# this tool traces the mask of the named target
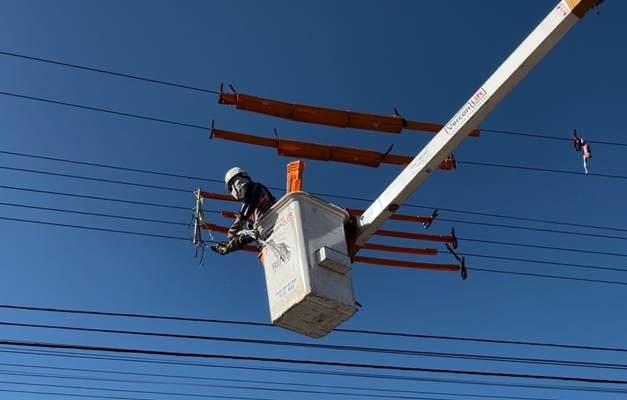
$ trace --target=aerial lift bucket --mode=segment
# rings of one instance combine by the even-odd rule
[[[349,219],[349,214],[343,209],[302,191],[293,191],[288,193],[276,203],[270,211],[259,220],[258,225],[263,247],[260,257],[264,268],[272,323],[283,328],[314,338],[319,338],[328,334],[337,326],[351,318],[357,312],[351,272],[352,268],[345,235],[344,225]]]

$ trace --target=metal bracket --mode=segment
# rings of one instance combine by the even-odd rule
[[[400,115],[396,108],[394,108],[394,112],[393,116],[402,119],[402,124],[403,126],[407,126],[408,124],[405,118]]]
[[[460,271],[462,280],[466,280],[467,278],[467,269],[465,265],[465,257],[459,257],[455,252],[449,245],[447,242],[446,244],[445,244],[448,250],[460,263]]]
[[[596,12],[597,15],[600,15],[600,11],[598,7],[598,5],[602,4],[605,0],[597,0],[593,2],[592,8],[594,8]]]
[[[385,160],[386,156],[392,151],[394,144],[391,144],[385,153],[382,154],[382,160]]]
[[[455,158],[453,153],[450,153],[449,157],[447,158],[452,161],[453,167],[453,169],[456,169],[457,167],[457,162]]]
[[[431,225],[434,220],[436,219],[439,214],[437,209],[435,209],[430,217],[429,221],[424,223],[423,224],[424,229],[428,229]]]
[[[211,125],[209,138],[210,140],[213,139],[214,135],[213,130],[214,132],[215,119],[212,119],[212,121]]]
[[[456,229],[452,228],[451,233],[452,239],[453,237],[452,244],[453,249],[457,249],[458,245],[458,241],[456,236],[455,234],[455,230]]]

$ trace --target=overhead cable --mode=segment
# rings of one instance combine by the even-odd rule
[[[211,90],[194,86],[186,85],[160,80],[152,79],[136,75],[127,74],[70,63],[63,62],[20,54],[12,52],[0,51],[1,55],[29,60],[71,68],[84,70],[104,74],[153,83],[162,85],[207,93],[217,95],[221,94],[219,91]],[[481,131],[485,132],[542,139],[565,141],[572,141],[572,139],[560,137],[504,130],[489,129],[481,128]],[[627,147],[627,143],[600,141],[588,141],[591,143],[606,145]]]
[[[136,354],[195,358],[266,362],[275,363],[301,364],[353,368],[378,369],[413,372],[422,372],[484,376],[549,380],[556,380],[604,384],[627,385],[627,380],[607,379],[550,375],[525,374],[467,370],[414,367],[406,366],[340,362],[270,357],[244,356],[190,352],[182,352],[114,347],[77,345],[46,342],[38,342],[7,340],[0,340],[0,345],[24,347],[58,349],[79,350],[99,352],[106,352]]]

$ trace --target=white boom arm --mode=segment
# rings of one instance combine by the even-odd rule
[[[588,11],[602,2],[598,0],[562,0],[498,69],[472,96],[442,129],[413,160],[363,214],[357,221],[359,229],[352,249],[355,254],[388,219],[418,188],[444,160],[470,133],[507,95],[540,60]]]

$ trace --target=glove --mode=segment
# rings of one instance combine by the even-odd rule
[[[211,250],[221,255],[225,255],[229,253],[229,245],[228,247],[229,242],[223,242],[225,241],[217,243],[211,246]]]

